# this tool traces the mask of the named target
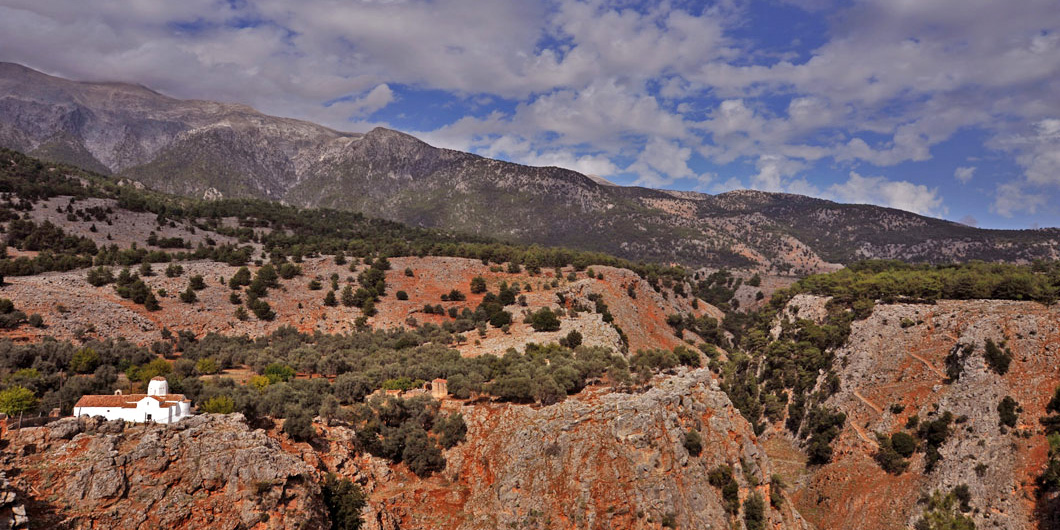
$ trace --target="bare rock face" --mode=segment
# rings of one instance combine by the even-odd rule
[[[854,323],[848,343],[837,352],[836,370],[842,382],[841,390],[827,403],[847,414],[848,422],[836,444],[833,462],[811,473],[803,490],[796,493],[797,503],[819,529],[910,527],[923,513],[917,499],[934,491],[947,492],[960,485],[968,485],[973,518],[978,528],[1024,529],[1038,527],[1035,484],[1049,451],[1039,421],[1060,380],[1056,368],[1060,355],[1060,309],[1033,302],[975,300],[914,304],[877,305],[870,317]],[[941,458],[931,471],[926,471],[923,452],[914,453],[905,472],[898,474],[887,473],[872,459],[877,450],[875,433],[916,432],[906,425],[915,414],[920,422],[936,420],[948,411],[953,417],[949,435],[939,450]],[[990,368],[983,355],[987,339],[1012,352],[1012,363],[1003,375]],[[997,406],[1007,396],[1019,403],[1018,418],[1014,427],[1002,426]],[[800,307],[799,315],[810,318],[825,300],[807,296],[791,303]]]
[[[0,530],[9,530],[27,528],[30,522],[27,515],[27,511],[11,484],[6,477],[6,473],[0,472]]]
[[[12,442],[11,453],[23,455],[3,463],[6,471],[19,470],[13,482],[19,490],[34,492],[30,518],[73,528],[131,529],[136,528],[324,528],[327,524],[326,512],[321,501],[313,470],[297,457],[284,452],[279,443],[259,431],[249,430],[241,415],[198,415],[171,426],[139,425],[117,430],[109,421],[100,423],[87,419],[64,419],[42,428],[26,429]]]
[[[740,485],[741,500],[754,492],[766,499],[768,528],[809,528],[786,500],[779,508],[768,507],[771,465],[746,422],[717,387],[708,370],[697,370],[666,379],[650,390],[641,394],[591,393],[552,406],[492,405],[465,406],[462,410],[468,424],[468,441],[447,452],[447,469],[439,475],[422,481],[399,469],[393,477],[374,477],[366,519],[369,528],[382,530],[418,528],[473,529],[512,528],[657,528],[664,522],[679,528],[729,528],[736,520],[726,513],[720,491],[708,484],[708,472],[720,465],[731,465]],[[686,432],[695,429],[703,435],[703,452],[698,456],[690,455],[683,444]]]

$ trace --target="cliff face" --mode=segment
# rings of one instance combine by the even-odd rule
[[[26,498],[32,526],[86,529],[196,528],[325,529],[327,518],[312,469],[296,457],[283,452],[279,443],[259,431],[251,431],[240,416],[200,415],[169,427],[137,425],[127,428],[120,422],[99,423],[94,420],[70,418],[8,436],[9,445],[2,465],[21,498]]]
[[[377,530],[414,529],[573,528],[659,528],[664,522],[676,528],[728,528],[741,518],[729,518],[720,490],[708,484],[708,473],[719,465],[730,465],[739,484],[741,502],[755,491],[765,499],[767,528],[809,528],[786,499],[778,508],[769,507],[771,464],[747,424],[715,384],[708,370],[697,370],[667,379],[641,394],[588,393],[552,406],[539,408],[521,405],[482,405],[461,407],[468,426],[467,441],[446,452],[447,466],[441,474],[422,481],[400,468],[381,477],[377,466],[345,466],[345,472],[368,480],[372,487],[367,518],[369,528]],[[690,428],[702,433],[703,450],[700,456],[689,455],[682,442]]]
[[[842,382],[841,390],[827,403],[848,414],[847,425],[837,442],[834,462],[803,476],[807,485],[796,494],[796,505],[819,529],[890,528],[910,526],[924,510],[917,498],[966,484],[971,492],[972,515],[978,528],[1024,529],[1038,527],[1034,483],[1046,460],[1048,447],[1039,420],[1060,379],[1057,367],[1060,360],[1060,309],[1031,302],[993,301],[941,301],[933,305],[906,304],[878,305],[868,319],[855,322],[847,345],[839,350],[835,365]],[[931,472],[925,472],[925,453],[914,453],[907,471],[898,475],[887,473],[872,459],[877,450],[875,433],[916,432],[905,425],[914,414],[921,422],[936,420],[948,411],[952,414],[951,432],[939,449],[942,458]],[[988,338],[1014,354],[1008,372],[1001,376],[989,367],[984,357]],[[1020,403],[1015,427],[1001,427],[998,406],[1006,395]],[[811,318],[822,300],[803,297],[792,302],[802,317]]]

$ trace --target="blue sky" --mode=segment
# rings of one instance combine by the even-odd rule
[[[715,193],[742,188],[799,193],[840,201],[879,204],[984,227],[1019,228],[1060,225],[1060,14],[1054,0],[782,0],[699,2],[639,2],[628,0],[302,0],[186,0],[181,2],[0,0],[0,58],[75,79],[127,81],[144,84],[176,97],[245,102],[271,114],[307,119],[352,132],[385,125],[414,134],[433,144],[532,165],[559,165],[624,184]]]

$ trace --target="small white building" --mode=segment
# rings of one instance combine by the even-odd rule
[[[176,422],[191,415],[191,402],[182,394],[169,394],[167,380],[162,377],[155,377],[149,382],[147,394],[123,394],[119,391],[113,395],[85,395],[74,405],[74,416],[102,416],[108,420],[119,419],[130,422],[143,423],[150,422],[167,424]]]

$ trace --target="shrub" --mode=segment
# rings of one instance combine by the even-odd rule
[[[701,453],[703,448],[701,435],[695,430],[690,429],[685,433],[683,444],[684,448],[693,456],[699,456]]]
[[[220,395],[209,399],[201,406],[201,410],[206,413],[227,414],[234,412],[235,408],[234,402],[232,398],[226,395]]]
[[[1012,352],[1002,343],[1000,347],[990,339],[986,339],[984,358],[989,368],[999,375],[1005,375],[1009,369],[1013,356]]]
[[[878,449],[874,457],[879,466],[885,471],[892,474],[898,475],[902,473],[908,468],[909,462],[898,453],[893,447],[893,442],[892,437],[880,434],[877,434]]]
[[[300,408],[296,408],[291,412],[287,412],[282,431],[295,440],[302,441],[307,441],[313,438],[316,433],[312,423],[312,415],[308,412]]]
[[[171,278],[179,277],[184,273],[184,269],[181,265],[174,263],[170,263],[165,270],[165,276]]]
[[[202,275],[194,275],[189,278],[189,289],[193,289],[197,291],[205,289],[206,287],[204,279]]]
[[[363,523],[361,516],[364,507],[366,503],[364,494],[358,485],[345,478],[340,479],[330,473],[326,478],[322,489],[324,503],[327,508],[332,530],[359,530]]]
[[[900,431],[893,434],[890,439],[893,448],[901,457],[908,458],[915,452],[917,444],[915,437],[905,432]]]
[[[433,430],[438,434],[438,440],[442,447],[448,449],[462,442],[466,439],[467,427],[461,413],[455,413],[450,415],[438,418],[435,422]]]
[[[1016,427],[1018,420],[1018,413],[1019,403],[1014,400],[1011,396],[1005,396],[998,405],[997,409],[999,416],[999,425],[1006,426],[1012,428]]]
[[[924,442],[925,458],[925,472],[931,472],[941,457],[939,450],[949,436],[951,432],[950,426],[953,421],[953,415],[947,410],[941,417],[933,421],[921,421],[917,432],[920,439]]]
[[[726,510],[733,515],[737,514],[740,506],[739,497],[739,486],[734,477],[732,467],[725,465],[716,468],[708,474],[708,482],[714,487],[720,490]]]
[[[744,521],[746,530],[762,530],[765,528],[766,520],[764,511],[765,507],[764,501],[760,494],[756,492],[747,497],[743,504],[744,510]]]
[[[582,334],[576,330],[571,330],[567,335],[567,336],[561,339],[560,344],[565,347],[573,349],[576,348],[582,344],[583,338]]]
[[[549,307],[545,307],[535,312],[531,316],[531,325],[534,330],[539,332],[552,331],[558,331],[560,328],[560,321],[554,312]]]
[[[16,386],[9,387],[0,393],[0,412],[12,417],[35,410],[37,406],[38,402],[34,392],[21,386]]]
[[[110,268],[100,266],[89,270],[86,276],[86,282],[95,287],[100,287],[116,281]]]
[[[179,297],[181,301],[188,304],[193,303],[197,301],[197,295],[190,284],[187,289],[180,293]]]
[[[407,292],[403,290],[398,290],[395,294],[396,299],[399,300],[404,301],[409,299]]]
[[[481,276],[476,276],[471,279],[469,289],[472,294],[480,294],[486,292],[487,288],[486,284],[486,280]]]

